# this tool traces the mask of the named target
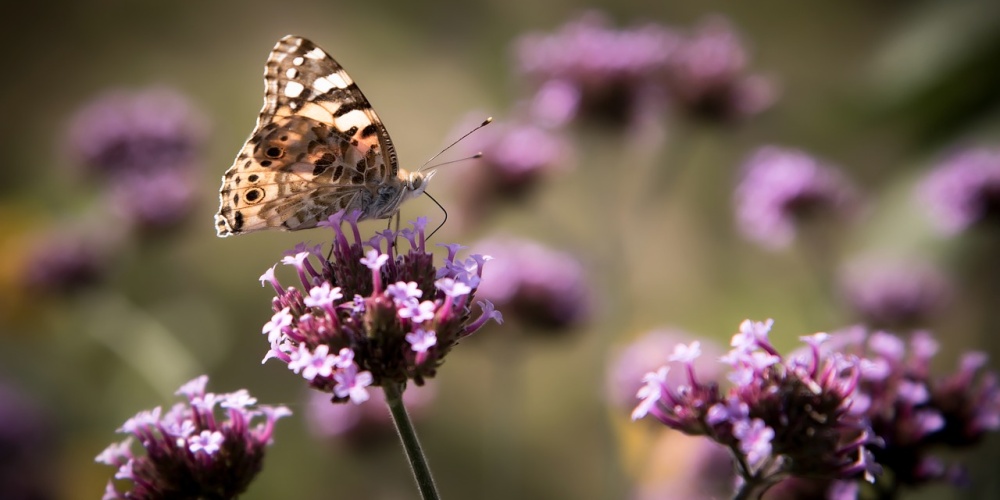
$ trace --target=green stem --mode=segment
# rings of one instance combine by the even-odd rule
[[[420,493],[423,500],[439,500],[439,496],[426,458],[423,452],[414,428],[402,400],[403,385],[387,381],[383,386],[386,401],[409,462]]]

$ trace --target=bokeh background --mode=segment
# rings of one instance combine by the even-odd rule
[[[528,192],[509,202],[463,196],[464,179],[480,162],[441,167],[429,190],[454,218],[433,239],[467,244],[498,234],[534,240],[577,259],[584,276],[583,313],[557,331],[508,314],[507,325],[486,329],[453,351],[432,385],[433,399],[416,412],[418,430],[445,498],[629,498],[651,481],[683,473],[693,452],[646,422],[629,423],[629,407],[613,401],[609,368],[625,346],[655,328],[724,345],[743,318],[775,318],[774,342],[782,350],[794,348],[799,335],[838,329],[862,320],[839,286],[842,269],[859,256],[879,255],[893,262],[917,260],[938,270],[951,285],[951,300],[919,322],[942,339],[941,370],[953,371],[958,354],[972,348],[997,355],[997,232],[984,230],[941,236],[914,192],[922,177],[949,153],[967,146],[1000,147],[1000,5],[989,1],[872,1],[534,2],[390,2],[304,1],[182,2],[93,0],[54,5],[22,2],[12,11],[3,35],[7,49],[0,101],[4,180],[0,185],[0,379],[12,420],[29,418],[10,439],[24,478],[41,477],[53,498],[96,498],[114,471],[93,461],[125,419],[142,409],[172,404],[175,387],[201,373],[210,374],[210,391],[248,389],[264,403],[288,405],[297,415],[280,423],[263,471],[244,498],[415,498],[416,492],[391,428],[379,425],[376,406],[372,429],[329,437],[309,424],[310,403],[303,382],[278,363],[260,364],[267,347],[259,329],[270,317],[270,293],[256,278],[298,241],[325,242],[326,231],[267,232],[219,240],[212,225],[221,175],[243,143],[260,108],[264,59],[277,38],[290,33],[309,37],[336,57],[358,82],[393,136],[403,167],[414,168],[485,116],[510,119],[531,115],[532,82],[517,69],[513,46],[525,32],[552,32],[590,8],[606,14],[610,28],[655,23],[686,33],[714,15],[726,18],[748,52],[747,70],[773,83],[774,104],[739,120],[710,120],[668,110],[639,124],[582,123],[560,131],[563,148]],[[183,174],[193,188],[180,215],[168,224],[137,225],[112,207],[115,176],[86,167],[72,124],[83,108],[111,92],[141,92],[153,88],[187,99],[166,107],[192,119],[198,145]],[[854,217],[812,240],[770,250],[740,235],[732,199],[744,158],[766,143],[799,148],[840,167],[865,201]],[[943,486],[915,493],[912,498],[997,498],[1000,478],[984,466],[972,469],[973,488],[959,492]],[[438,222],[443,214],[423,197],[402,207],[404,221],[423,214]],[[36,274],[82,256],[84,263],[66,280]],[[143,187],[146,201],[169,198],[170,179]],[[961,459],[997,457],[995,437]],[[38,262],[49,251],[69,255]],[[461,146],[442,158],[462,157]],[[507,147],[533,149],[531,141]]]

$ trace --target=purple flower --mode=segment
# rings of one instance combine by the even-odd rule
[[[1000,217],[1000,149],[977,148],[963,151],[955,154],[938,165],[924,180],[919,189],[921,199],[930,211],[933,220],[941,232],[947,235],[953,235],[969,228],[979,222]]]
[[[301,251],[285,258],[282,262],[295,268],[303,293],[295,286],[283,287],[270,270],[261,277],[262,283],[271,283],[277,294],[271,303],[275,314],[262,330],[268,335],[271,348],[264,360],[277,358],[308,380],[311,387],[334,395],[334,401],[359,403],[369,399],[369,387],[412,380],[418,385],[435,375],[445,356],[458,341],[476,331],[489,319],[502,320],[489,302],[479,302],[483,312],[477,320],[472,317],[474,299],[482,271],[483,258],[457,259],[456,248],[439,267],[435,267],[434,256],[426,251],[425,233],[426,219],[420,218],[412,227],[399,232],[385,231],[366,241],[361,239],[356,214],[348,217],[340,211],[322,225],[335,231],[330,261],[319,251]],[[405,253],[396,248],[397,239],[408,242],[411,248]]]
[[[124,174],[147,174],[152,172],[190,169],[204,140],[205,119],[183,95],[167,89],[149,89],[140,91],[115,91],[100,97],[79,111],[72,120],[69,140],[72,151],[81,163],[96,173],[112,176]]]
[[[686,346],[694,337],[689,333],[673,329],[658,329],[643,334],[627,345],[616,351],[612,357],[607,370],[606,391],[607,398],[615,407],[631,409],[634,405],[635,395],[640,388],[643,375],[656,370],[674,353],[677,346]],[[704,353],[692,361],[691,366],[695,366],[699,377],[706,381],[715,381],[721,378],[722,366],[716,361],[723,351],[714,342],[700,341],[699,348]],[[668,373],[668,386],[674,388],[686,384],[689,376],[684,370],[673,370]]]
[[[645,376],[645,384],[636,394],[642,400],[633,413],[633,420],[650,415],[671,428],[693,435],[703,435],[729,448],[737,459],[737,469],[746,483],[767,484],[783,476],[836,479],[873,478],[879,471],[878,465],[858,458],[867,456],[867,446],[877,442],[869,424],[851,412],[860,374],[860,359],[819,350],[819,346],[827,337],[823,335],[807,337],[808,350],[803,354],[782,358],[766,338],[771,321],[764,323],[745,321],[733,341],[734,349],[724,357],[724,363],[752,376],[734,377],[739,381],[724,394],[716,384],[696,376],[690,345],[675,353],[688,377],[684,384],[672,386],[666,382],[666,366]]]
[[[543,246],[537,242],[507,237],[495,237],[478,242],[474,247],[477,251],[490,254],[494,260],[484,274],[485,280],[479,290],[480,296],[488,299],[528,326],[536,327],[540,333],[564,330],[578,325],[588,319],[591,313],[591,293],[583,267],[573,256]]]
[[[862,327],[835,333],[830,343],[865,356],[881,369],[863,371],[858,390],[867,403],[854,412],[869,419],[877,435],[885,441],[884,446],[871,449],[877,462],[892,471],[895,484],[886,487],[913,486],[935,481],[958,482],[965,478],[964,470],[957,466],[946,466],[930,453],[934,450],[948,447],[959,449],[982,441],[986,433],[1000,429],[1000,393],[996,373],[983,370],[987,358],[983,353],[973,352],[963,356],[958,371],[945,377],[933,377],[930,372],[931,359],[936,352],[936,343],[927,331],[914,332],[906,342],[886,332],[867,333]]]
[[[41,236],[32,245],[27,254],[22,271],[22,283],[28,291],[44,294],[59,295],[75,292],[99,282],[108,271],[111,259],[111,248],[114,243],[111,238],[101,241],[92,235],[85,235],[78,231],[55,231],[50,234]]]
[[[856,197],[854,189],[835,168],[824,164],[802,151],[771,146],[766,146],[755,151],[742,167],[743,174],[734,196],[738,227],[746,237],[770,249],[779,249],[789,246],[795,238],[798,226],[809,218],[824,215],[843,216],[848,214]]]
[[[184,222],[197,206],[197,193],[188,173],[168,170],[157,170],[150,172],[134,172],[124,173],[114,179],[110,186],[109,200],[114,213],[135,228],[152,232],[175,227]]]
[[[257,405],[245,390],[230,394],[204,393],[207,376],[201,376],[184,385],[177,393],[187,399],[187,403],[178,403],[165,413],[158,407],[151,411],[144,411],[125,422],[118,432],[131,435],[122,442],[112,444],[96,457],[96,461],[118,468],[114,478],[132,482],[129,490],[121,493],[110,480],[103,498],[110,499],[141,498],[233,498],[244,492],[261,468],[265,447],[271,443],[275,421],[292,413],[286,407]],[[132,450],[133,438],[141,444],[146,454],[135,454]],[[216,412],[217,401],[223,411]]]
[[[461,143],[462,152],[468,155],[482,153],[481,160],[457,166],[447,182],[460,187],[454,190],[460,194],[464,224],[470,225],[500,206],[509,203],[516,203],[541,183],[558,173],[568,169],[570,148],[563,137],[559,133],[529,121],[514,119],[507,121],[498,121],[470,136]],[[480,122],[480,117],[475,122],[471,119],[463,120],[456,130],[464,133]]]
[[[55,493],[57,482],[53,482],[52,471],[58,470],[60,463],[56,452],[58,431],[53,418],[56,414],[51,414],[22,387],[14,384],[12,380],[0,379],[0,458],[0,491],[4,498],[45,500],[58,498]]]
[[[945,275],[931,266],[917,262],[881,259],[867,259],[853,262],[842,272],[841,287],[847,303],[866,324],[876,327],[895,328],[907,328],[921,325],[940,311],[948,302],[952,294],[952,289]]]
[[[726,19],[716,16],[701,22],[695,29],[693,34],[683,37],[671,53],[667,71],[667,78],[670,91],[671,103],[687,114],[716,121],[728,122],[757,114],[771,106],[775,99],[776,92],[773,84],[763,76],[746,74],[748,56],[744,44]]]
[[[641,116],[657,113],[665,108],[663,76],[669,58],[679,43],[679,36],[668,28],[652,24],[625,29],[614,29],[601,13],[590,11],[567,23],[552,34],[525,34],[515,42],[514,49],[517,69],[540,89],[532,106],[541,122],[558,126],[577,116],[603,124],[609,123],[618,124],[635,121]]]

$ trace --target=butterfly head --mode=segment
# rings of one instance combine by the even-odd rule
[[[407,174],[405,183],[406,189],[406,198],[416,198],[423,194],[430,180],[436,172],[435,171],[431,171],[425,174],[424,172],[416,171]]]

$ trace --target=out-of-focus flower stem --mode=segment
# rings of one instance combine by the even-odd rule
[[[385,399],[408,459],[422,499],[427,500],[439,500],[439,496],[426,458],[423,452],[414,428],[402,400],[402,388],[401,384],[385,381],[382,386],[385,395]]]

